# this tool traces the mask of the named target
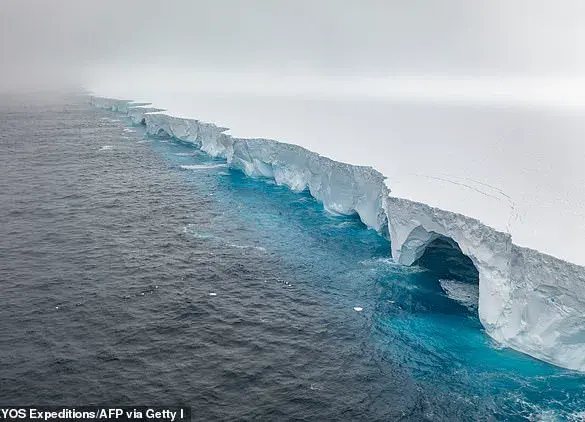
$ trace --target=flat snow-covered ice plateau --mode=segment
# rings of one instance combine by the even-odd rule
[[[195,145],[213,156],[225,158],[230,166],[254,177],[268,177],[297,191],[307,189],[328,211],[343,214],[357,213],[364,224],[390,239],[393,259],[408,266],[419,260],[430,243],[441,237],[457,243],[463,253],[469,257],[479,272],[479,315],[487,333],[501,343],[532,356],[568,368],[585,372],[585,165],[585,149],[582,145],[585,132],[585,119],[568,111],[517,107],[469,106],[395,102],[379,98],[345,99],[313,99],[309,97],[232,95],[154,94],[148,98],[135,94],[126,97],[136,102],[106,98],[120,93],[100,92],[91,100],[95,106],[125,113],[137,124],[144,124],[149,134],[170,136]]]

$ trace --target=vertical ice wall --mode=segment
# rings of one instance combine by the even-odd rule
[[[254,177],[267,177],[298,192],[306,189],[331,212],[342,214],[357,213],[364,224],[391,239],[392,256],[402,264],[411,265],[421,256],[432,241],[441,236],[457,242],[462,252],[470,258],[479,272],[479,317],[488,334],[500,342],[535,357],[564,367],[585,371],[585,268],[567,262],[530,249],[514,245],[510,235],[486,226],[476,219],[409,200],[391,196],[383,175],[372,168],[337,162],[298,146],[265,139],[242,139],[226,134],[227,129],[209,123],[166,115],[155,109],[127,101],[93,97],[91,102],[96,106],[127,114],[135,124],[144,124],[148,134],[155,136],[170,136],[182,141],[192,143],[213,156],[225,158],[230,166]]]
[[[423,204],[399,198],[389,197],[387,201],[387,214],[389,218],[390,236],[392,244],[392,256],[402,264],[410,265],[420,258],[430,243],[440,236],[452,239],[458,244],[462,252],[470,258],[479,272],[479,308],[480,318],[487,331],[495,337],[502,322],[501,315],[503,315],[509,302],[510,259],[512,244],[510,235],[493,229],[484,225],[478,220]]]

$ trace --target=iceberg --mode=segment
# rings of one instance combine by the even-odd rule
[[[550,363],[574,370],[585,371],[585,267],[552,256],[514,243],[511,234],[500,227],[492,227],[475,218],[392,194],[392,182],[372,167],[354,165],[333,160],[298,145],[262,138],[240,138],[228,133],[228,128],[195,119],[174,116],[148,104],[95,96],[90,99],[94,106],[126,114],[134,124],[144,125],[149,136],[170,137],[192,144],[212,156],[224,158],[229,166],[253,177],[269,178],[296,191],[308,190],[330,212],[344,215],[357,214],[364,224],[390,240],[392,258],[400,264],[412,265],[421,257],[432,242],[440,238],[456,243],[462,253],[470,258],[479,273],[479,316],[487,334],[504,345]]]

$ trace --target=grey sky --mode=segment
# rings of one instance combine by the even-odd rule
[[[551,77],[580,76],[585,70],[585,2],[577,0],[547,1],[412,0],[408,1],[356,0],[220,0],[160,1],[0,0],[0,72],[2,88],[32,84],[83,83],[91,69],[98,67],[170,66],[208,71],[237,72],[246,69],[279,72],[350,76],[443,75],[467,76],[532,75]]]
[[[446,188],[436,189],[405,177],[409,168],[435,176],[447,171],[460,179],[480,180],[500,188],[524,206],[527,216],[513,234],[523,244],[580,263],[585,249],[583,218],[584,160],[582,112],[573,113],[574,104],[585,108],[585,1],[577,0],[173,0],[0,0],[0,89],[52,88],[71,84],[86,87],[101,95],[151,101],[173,113],[215,122],[231,128],[239,136],[263,136],[292,141],[335,159],[375,166],[391,178],[393,189],[413,195],[414,199],[492,222],[492,207],[469,201],[467,192],[457,197]],[[420,100],[422,107],[385,108],[371,98]],[[540,107],[571,107],[567,115],[540,112]],[[218,95],[216,108],[202,93]],[[476,104],[495,104],[489,114]],[[248,94],[245,102],[225,94]],[[450,103],[446,109],[434,108],[434,103]],[[253,102],[268,99],[264,109]],[[510,105],[521,105],[521,111],[509,111]],[[335,115],[335,107],[345,106],[343,113]]]

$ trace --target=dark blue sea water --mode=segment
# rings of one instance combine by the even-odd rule
[[[183,404],[191,406],[196,420],[367,420],[583,420],[585,413],[584,375],[551,366],[494,344],[482,330],[475,308],[462,284],[455,284],[450,298],[440,284],[436,263],[455,262],[439,252],[420,263],[435,270],[394,265],[389,258],[390,244],[354,217],[331,216],[308,193],[298,194],[267,180],[250,179],[192,147],[167,139],[149,139],[121,115],[91,108],[84,96],[43,96],[0,97],[0,405]]]

